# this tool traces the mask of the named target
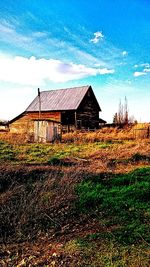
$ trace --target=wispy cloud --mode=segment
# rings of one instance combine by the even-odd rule
[[[135,69],[136,67],[137,71],[135,71],[133,75],[136,77],[141,76],[142,76],[146,75],[150,73],[150,64],[148,63],[142,63],[140,64],[135,64],[134,67]]]
[[[27,34],[25,30],[23,32],[18,29],[21,29],[17,27],[18,24],[16,23],[12,25],[9,21],[4,20],[0,20],[0,37],[1,41],[7,44],[7,48],[11,44],[11,49],[10,54],[12,51],[12,47],[17,48],[15,49],[20,49],[21,53],[25,54],[26,52],[37,57],[44,57],[42,58],[54,57],[61,60],[69,61],[73,60],[75,63],[87,65],[92,67],[96,64],[98,64],[102,67],[109,67],[109,64],[105,64],[104,57],[96,54],[90,49],[87,40],[83,39],[80,39],[78,35],[68,30],[70,29],[65,29],[65,35],[60,35],[64,33],[59,32],[59,35],[55,36],[55,33],[38,31],[27,32]],[[67,33],[67,39],[66,36],[66,31]],[[87,35],[83,33],[83,35]],[[99,38],[98,36],[95,38]]]
[[[1,41],[2,41],[8,44],[17,44],[15,45],[19,47],[19,46],[26,47],[32,43],[33,39],[31,36],[24,35],[20,33],[18,33],[14,25],[12,25],[8,22],[7,21],[4,21],[0,22],[0,37]]]
[[[46,27],[44,31],[32,31],[29,29],[24,29],[20,21],[20,25],[16,20],[15,23],[11,25],[10,21],[5,21],[1,19],[0,22],[0,39],[9,49],[9,45],[11,50],[9,53],[12,54],[12,47],[14,47],[14,51],[18,51],[20,55],[34,56],[38,58],[56,58],[63,62],[72,62],[83,65],[93,68],[101,68],[114,69],[116,66],[121,64],[123,55],[127,51],[122,51],[116,47],[107,40],[105,40],[102,32],[98,31],[94,33],[94,38],[89,41],[91,33],[85,29],[79,27],[78,32],[67,28],[63,26],[57,29],[57,35],[53,30],[49,32]],[[92,44],[97,44],[100,40],[104,40],[101,44],[101,49],[98,49],[96,45],[90,45]]]
[[[18,50],[18,49],[24,53],[28,52],[35,55],[37,52],[42,54],[42,51],[47,51],[47,49],[45,48],[50,46],[49,42],[48,44],[47,42],[45,47],[43,44],[45,40],[49,41],[49,35],[47,32],[43,31],[34,31],[30,32],[29,29],[26,33],[26,29],[22,27],[16,19],[12,25],[10,20],[3,20],[0,20],[0,39],[2,43],[6,44],[6,48],[7,47],[11,46],[10,53],[12,53],[12,47],[13,47]],[[56,42],[52,40],[52,42],[55,45]]]
[[[139,64],[135,64],[134,67],[137,68],[142,67],[146,68],[150,68],[150,64],[148,63],[141,63]]]
[[[149,73],[150,72],[150,68],[145,68],[144,71],[145,73]]]
[[[101,75],[104,73],[113,73],[115,68],[123,63],[124,58],[127,56],[128,52],[117,47],[112,44],[108,39],[104,38],[104,35],[102,31],[98,31],[93,34],[95,36],[89,41],[90,37],[92,33],[85,29],[79,28],[77,32],[69,28],[64,27],[57,29],[57,35],[55,31],[48,32],[46,27],[44,31],[31,31],[31,29],[23,29],[21,24],[14,23],[12,27],[10,21],[6,21],[0,20],[0,38],[3,42],[7,44],[7,47],[11,46],[11,51],[7,53],[12,54],[12,47],[14,47],[14,55],[16,50],[18,53],[16,54],[24,55],[24,57],[34,56],[35,58],[50,59],[54,58],[62,63],[66,64],[66,61],[71,67],[70,62],[74,63],[71,68],[73,69],[76,64],[80,73],[75,72],[74,75],[70,76],[64,75],[61,79],[55,78],[55,80],[69,80],[87,77],[93,75]],[[97,44],[98,42],[103,40],[101,43],[101,49],[98,49],[98,46],[92,44]],[[83,71],[80,66],[84,66],[85,74]]]
[[[93,43],[95,44],[99,42],[101,40],[103,40],[104,36],[102,32],[100,31],[98,31],[94,33],[94,36],[96,36],[89,41]]]
[[[88,67],[84,65],[71,63],[66,63],[62,61],[53,59],[43,59],[45,58],[38,59],[34,57],[27,58],[18,56],[14,57],[9,57],[5,55],[0,57],[0,70],[1,68],[0,77],[0,81],[9,82],[24,85],[45,85],[47,81],[58,82],[66,82],[72,80],[76,80],[87,77],[92,76],[108,74],[114,73],[114,69],[102,68],[96,68]]]

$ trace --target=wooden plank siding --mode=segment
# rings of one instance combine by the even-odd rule
[[[76,129],[98,129],[99,127],[99,114],[100,108],[94,94],[92,89],[90,88],[89,88],[81,102],[77,110],[72,111],[72,110],[67,111],[63,111],[61,115],[61,121],[64,133],[65,132],[73,131]]]
[[[34,120],[35,120],[39,119],[39,113],[37,112],[29,112],[24,114],[15,120],[14,120],[9,124],[9,128],[11,133],[30,134],[34,133]],[[61,117],[61,113],[59,112],[41,112],[40,117],[40,119],[44,120],[52,120],[60,122]]]
[[[76,113],[77,127],[79,127],[79,124],[82,129],[83,128],[88,129],[88,128],[92,129],[99,128],[99,106],[96,104],[95,97],[92,90],[89,90],[82,101]],[[80,121],[81,121],[81,125],[80,125]]]
[[[44,143],[48,142],[52,142],[58,140],[60,141],[61,139],[61,127],[60,123],[52,121],[40,120],[41,121],[38,120],[34,121],[34,141],[37,142]]]

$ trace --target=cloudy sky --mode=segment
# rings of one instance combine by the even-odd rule
[[[24,111],[36,95],[38,87],[43,90],[72,87],[83,85],[91,85],[100,104],[102,111],[100,116],[111,123],[114,114],[118,109],[119,101],[124,102],[125,95],[127,97],[130,115],[133,115],[139,121],[150,121],[150,0],[94,0],[90,1],[84,0],[26,0],[22,1],[18,0],[0,0],[0,119],[11,119],[20,113]]]

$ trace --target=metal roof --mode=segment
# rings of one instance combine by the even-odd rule
[[[79,106],[84,97],[88,90],[92,86],[81,86],[83,87],[78,87],[63,89],[52,90],[48,91],[44,91],[40,92],[41,110],[42,111],[55,111],[72,110],[76,110]],[[28,107],[25,112],[29,111],[31,112],[35,111],[39,111],[39,100],[38,95]]]

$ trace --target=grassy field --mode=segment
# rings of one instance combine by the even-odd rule
[[[131,138],[107,138],[95,138],[95,132],[93,136],[86,135],[84,140],[82,136],[66,137],[63,144],[32,144],[2,140],[0,142],[0,250],[0,262],[2,266],[87,266],[91,267],[108,266],[118,267],[123,266],[150,266],[150,140],[135,140]]]

